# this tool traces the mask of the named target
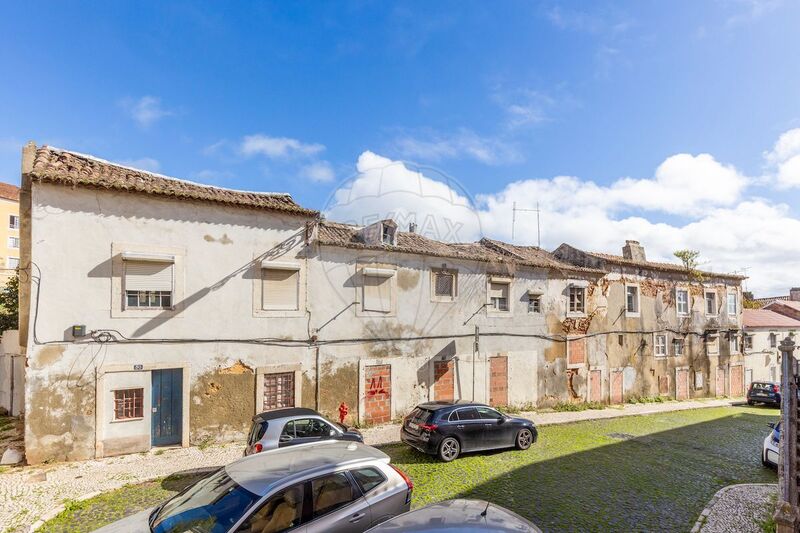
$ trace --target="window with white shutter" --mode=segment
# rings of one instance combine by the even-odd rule
[[[123,285],[125,293],[126,308],[158,308],[165,309],[172,308],[172,300],[174,273],[174,261],[170,256],[158,257],[154,256],[148,257],[144,256],[138,257],[131,255],[123,257]]]
[[[299,265],[295,268],[280,268],[266,267],[262,268],[262,309],[267,310],[299,310]]]
[[[505,312],[509,311],[508,300],[510,283],[506,282],[491,282],[489,286],[489,299],[490,307],[496,311],[500,311]]]
[[[390,313],[392,309],[392,290],[393,286],[392,279],[394,275],[394,271],[389,269],[369,268],[364,268],[362,272],[363,286],[363,298],[362,302],[363,310],[373,312]]]

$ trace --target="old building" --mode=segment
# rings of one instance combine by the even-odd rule
[[[602,270],[606,273],[596,286],[591,287],[586,318],[570,324],[570,332],[600,339],[594,346],[590,342],[585,349],[601,349],[607,361],[606,366],[610,376],[610,395],[613,403],[629,395],[651,396],[660,394],[682,399],[700,396],[741,396],[744,392],[744,358],[741,347],[742,276],[705,272],[690,272],[682,265],[648,261],[643,247],[637,241],[626,241],[622,256],[582,251],[563,243],[553,254],[558,259],[578,265]]]
[[[496,405],[541,406],[580,401],[620,402],[632,396],[666,395],[679,398],[741,393],[743,357],[740,348],[740,277],[707,273],[702,283],[677,265],[649,262],[638,243],[628,242],[623,257],[584,252],[563,244],[555,253],[491,240],[460,244],[436,242],[385,219],[363,227],[325,221],[284,194],[245,192],[209,187],[132,169],[76,153],[30,144],[24,148],[21,200],[22,266],[26,273],[20,295],[20,351],[27,359],[25,391],[27,461],[80,459],[141,451],[157,446],[243,438],[253,414],[265,409],[303,405],[333,414],[342,402],[350,406],[349,422],[383,423],[405,415],[418,401],[455,398],[474,399]]]
[[[795,319],[768,309],[743,309],[743,321],[745,337],[744,342],[746,377],[745,382],[746,386],[755,381],[778,381],[780,377],[780,352],[778,347],[781,341],[788,336],[794,337],[795,333],[800,332],[800,320]]]
[[[19,187],[6,183],[0,183],[0,242],[4,252],[0,258],[0,285],[4,285],[10,277],[14,275],[19,264],[20,242],[19,227],[20,223],[19,212]]]

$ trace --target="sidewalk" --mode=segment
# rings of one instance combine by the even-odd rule
[[[5,527],[4,531],[24,531],[37,521],[49,519],[62,510],[64,501],[79,499],[118,488],[127,484],[134,484],[163,477],[174,473],[227,464],[241,457],[243,449],[242,442],[202,448],[195,447],[187,448],[161,449],[144,453],[87,461],[15,468],[0,475],[0,523]],[[598,410],[571,412],[528,412],[517,415],[532,419],[539,426],[636,415],[642,415],[690,409],[730,406],[733,400],[701,400],[655,404],[630,404]],[[400,425],[392,424],[363,430],[365,441],[373,445],[385,444],[398,441]]]

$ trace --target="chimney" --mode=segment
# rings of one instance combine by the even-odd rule
[[[411,222],[409,223],[408,232],[411,233],[415,233],[416,231],[417,225],[415,222]]]
[[[638,241],[632,240],[626,240],[625,244],[622,249],[624,258],[635,261],[644,262],[646,261],[646,259],[644,247],[641,246]]]
[[[800,301],[800,287],[794,287],[790,289],[789,293],[789,297],[790,301]]]

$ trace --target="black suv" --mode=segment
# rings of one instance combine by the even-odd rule
[[[747,393],[747,401],[748,405],[753,405],[758,402],[759,403],[771,404],[779,406],[781,405],[781,399],[780,386],[777,382],[758,381],[751,383]]]
[[[418,405],[404,420],[401,431],[401,441],[424,453],[436,455],[442,460],[448,462],[454,460],[463,452],[467,452],[512,447],[524,450],[537,440],[538,433],[533,422],[526,419],[507,416],[484,404],[460,401],[438,401]]]

